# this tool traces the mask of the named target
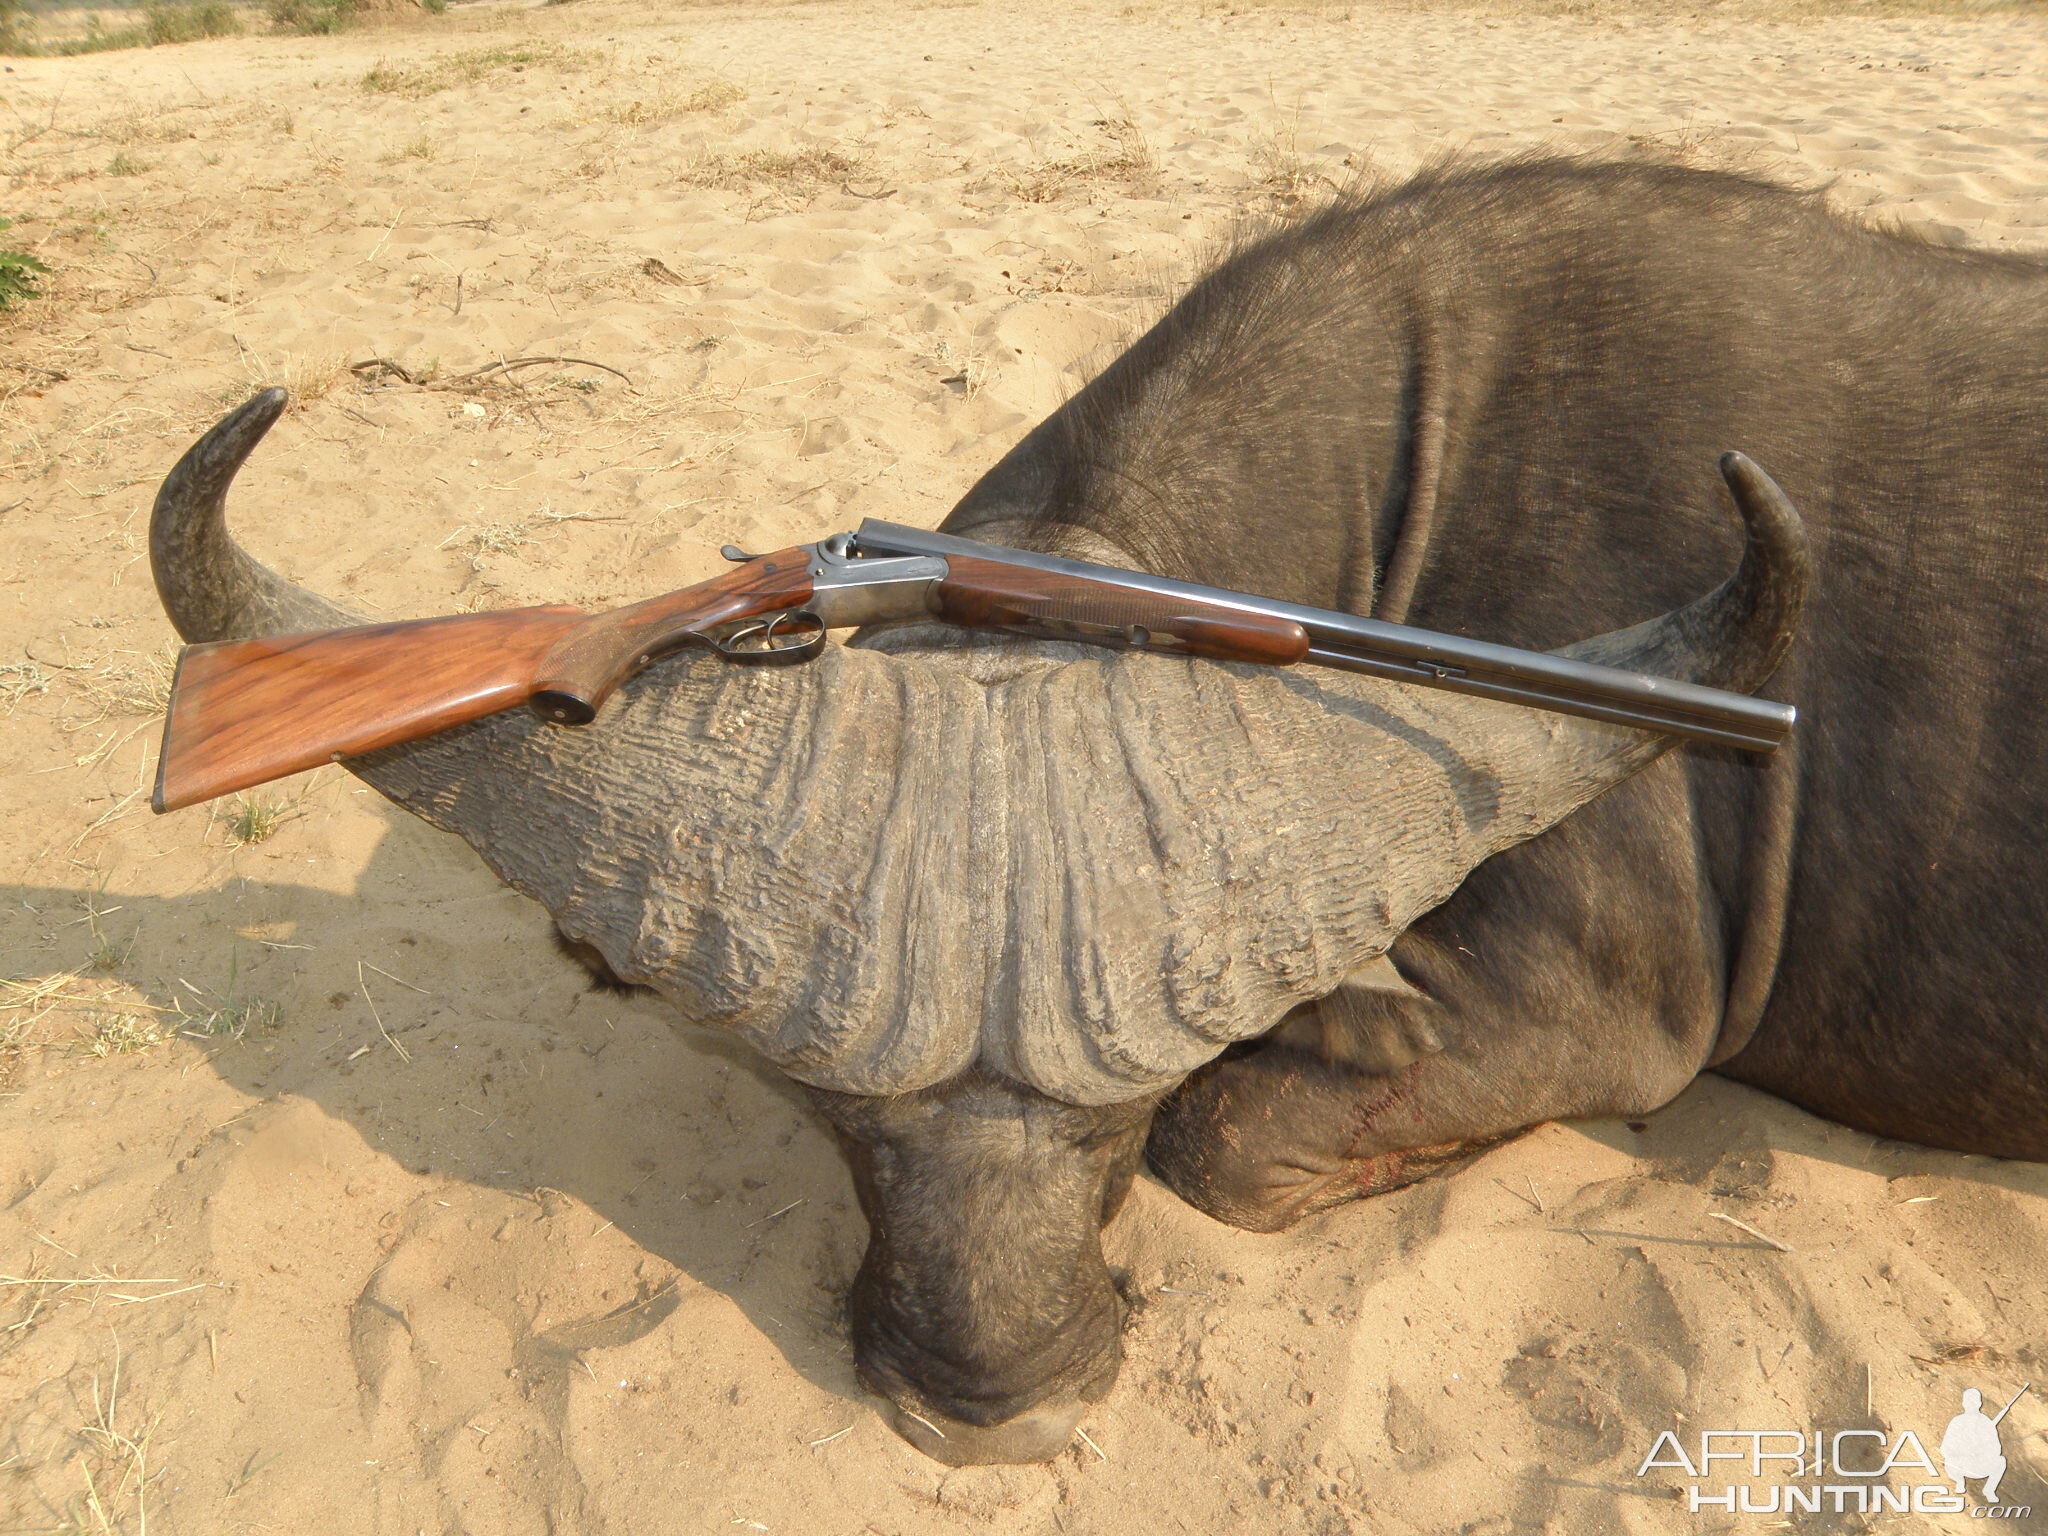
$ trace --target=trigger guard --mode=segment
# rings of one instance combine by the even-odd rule
[[[812,659],[822,651],[827,637],[826,627],[816,614],[807,610],[783,611],[767,621],[753,621],[732,632],[711,638],[714,648],[729,660],[754,665],[789,665]],[[791,620],[806,622],[813,627],[810,632],[788,642],[778,641],[778,631]],[[737,642],[757,635],[762,643],[754,648],[742,648]]]

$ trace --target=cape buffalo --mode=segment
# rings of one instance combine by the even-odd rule
[[[949,1463],[1049,1458],[1116,1374],[1119,1312],[1099,1242],[1141,1159],[1203,1211],[1258,1231],[1403,1182],[1548,1118],[1649,1111],[1711,1067],[1868,1130],[2002,1156],[2048,1156],[2048,1035],[2032,1022],[2048,971],[2033,900],[2048,881],[2048,786],[2028,747],[2043,712],[2048,266],[1851,226],[1810,198],[1727,173],[1548,160],[1439,170],[1242,245],[1092,383],[1013,448],[947,518],[948,531],[1492,639],[1577,653],[1741,688],[1772,674],[1808,579],[1796,522],[1768,482],[1737,460],[1727,468],[1750,538],[1737,539],[1711,466],[1726,447],[1766,464],[1811,524],[1813,583],[1803,630],[1772,685],[1805,712],[1795,744],[1767,761],[1393,684],[901,629],[768,673],[697,655],[650,670],[581,731],[510,713],[350,765],[395,801],[462,837],[626,981],[659,988],[691,1019],[734,1031],[809,1089],[850,1160],[872,1237],[850,1301],[858,1364],[912,1442]],[[272,391],[216,427],[165,483],[151,536],[158,585],[178,630],[193,641],[346,624],[353,616],[249,562],[221,523],[227,482],[283,406]]]

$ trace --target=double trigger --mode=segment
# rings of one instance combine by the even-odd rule
[[[756,664],[788,664],[815,658],[826,644],[827,628],[818,616],[807,609],[781,611],[765,618],[750,620],[706,637],[716,650],[731,660]]]

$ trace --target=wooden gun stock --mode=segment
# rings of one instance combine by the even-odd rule
[[[161,814],[343,758],[422,738],[530,702],[549,720],[586,723],[616,687],[636,671],[718,625],[800,606],[812,595],[809,558],[801,549],[770,554],[697,586],[594,616],[568,606],[548,606],[186,647],[174,680],[151,806]]]

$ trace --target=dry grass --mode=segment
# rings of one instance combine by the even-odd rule
[[[92,1418],[77,1432],[82,1447],[76,1458],[83,1489],[68,1508],[69,1530],[83,1536],[117,1536],[117,1532],[147,1536],[152,1485],[166,1469],[150,1467],[151,1441],[161,1421],[161,1413],[143,1420],[139,1412],[132,1414],[130,1428],[120,1428],[123,1389],[120,1349],[116,1338],[110,1378],[104,1382],[96,1370],[91,1381]]]
[[[784,192],[806,192],[862,173],[865,157],[857,148],[850,154],[837,149],[816,146],[794,151],[758,149],[732,155],[716,154],[705,156],[685,168],[679,177],[685,185],[726,190],[742,190],[765,186]]]
[[[1301,100],[1297,99],[1291,109],[1282,107],[1270,81],[1267,90],[1271,120],[1252,135],[1247,147],[1248,170],[1254,185],[1253,199],[1266,213],[1287,217],[1308,211],[1341,185],[1326,161],[1303,153],[1300,147]]]
[[[48,693],[50,678],[46,669],[33,661],[0,665],[0,708],[10,714],[23,698]]]
[[[65,720],[66,729],[80,730],[110,718],[155,716],[167,711],[179,648],[168,645],[149,653],[118,649],[92,662],[56,665],[78,697],[91,707],[90,715]],[[0,670],[0,699],[12,705],[28,694],[47,691],[48,675],[42,667],[31,662]],[[21,690],[9,699],[12,684]]]
[[[127,111],[87,123],[75,131],[82,140],[97,140],[116,145],[157,144],[186,141],[197,137],[197,132],[188,119],[189,109],[168,108],[155,111]]]
[[[167,712],[177,665],[178,646],[167,645],[156,651],[137,655],[132,662],[107,666],[92,686],[112,711],[132,716],[155,716]]]
[[[1019,201],[1037,204],[1055,202],[1092,184],[1114,184],[1134,193],[1150,186],[1157,179],[1157,159],[1144,133],[1126,112],[1116,117],[1096,120],[1091,126],[1111,140],[1111,147],[1088,150],[1073,156],[1043,160],[1023,169],[1003,168],[993,173],[995,182]]]
[[[618,519],[581,513],[562,513],[555,511],[550,503],[544,502],[535,512],[519,522],[498,522],[464,525],[458,528],[439,544],[436,548],[454,550],[467,560],[472,580],[486,576],[490,557],[508,554],[532,543],[546,542],[557,536],[561,525],[573,522],[614,521]]]
[[[243,377],[219,387],[208,402],[204,425],[209,426],[220,412],[237,408],[263,389],[281,385],[290,396],[288,410],[299,411],[331,394],[344,380],[354,377],[346,354],[329,352],[305,353],[285,351],[268,361],[263,354],[245,349],[242,354]]]
[[[485,524],[461,529],[440,547],[448,547],[453,544],[476,555],[491,555],[509,552],[531,541],[525,527],[511,524]]]
[[[2038,13],[2039,0],[1401,0],[1391,9],[1428,14],[1474,15],[1501,20],[1560,17],[1612,22],[1632,22],[1647,19],[1685,19],[1707,24],[1746,21],[1806,21],[1848,16],[1864,20],[1918,16],[1976,17],[2001,13]],[[1196,0],[1193,9],[1204,18],[1267,15],[1321,22],[1348,22],[1365,9],[1353,0]],[[1126,6],[1121,14],[1128,20],[1170,13],[1176,6],[1167,3]]]
[[[74,970],[38,977],[0,980],[0,1081],[4,1081],[29,1050],[64,1045],[88,1057],[103,1058],[147,1051],[181,1036],[194,1039],[239,1041],[251,1033],[268,1036],[283,1026],[283,1007],[275,1000],[237,995],[237,961],[231,960],[227,990],[208,1006],[193,1011],[180,998],[167,1008],[141,1001],[132,988],[113,981],[92,982]],[[84,1008],[68,1038],[56,1030],[64,1015],[58,1011],[75,1007]]]
[[[387,153],[381,157],[381,163],[388,165],[397,164],[407,160],[430,162],[439,158],[440,148],[438,141],[430,134],[420,134],[402,146]]]
[[[966,398],[975,398],[995,377],[997,370],[992,360],[970,343],[960,348],[942,337],[934,343],[932,354],[934,360],[949,372],[942,381]]]
[[[614,102],[601,107],[595,115],[597,119],[621,126],[636,127],[661,123],[683,115],[721,110],[746,99],[746,90],[728,81],[715,80],[688,92],[670,91],[657,93],[625,102]]]
[[[37,978],[0,978],[0,1052],[18,1052],[43,1041],[38,1026],[61,1003],[98,1000],[79,997],[67,990],[81,980],[75,973],[61,973]]]
[[[551,42],[531,42],[517,45],[480,48],[434,58],[412,67],[380,63],[364,74],[360,86],[368,93],[393,95],[416,100],[456,87],[476,84],[502,72],[520,73],[532,68],[578,67],[590,62],[590,56]]]
[[[94,1015],[82,1032],[83,1048],[88,1055],[100,1058],[142,1052],[174,1039],[177,1030],[153,1015],[114,1012]]]

